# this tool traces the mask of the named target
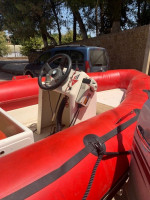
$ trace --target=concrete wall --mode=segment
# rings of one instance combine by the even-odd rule
[[[6,45],[8,46],[10,50],[9,54],[8,54],[5,56],[3,57],[24,57],[20,52],[20,48],[23,46],[19,45]]]
[[[149,25],[147,26],[143,26],[129,30],[121,31],[119,33],[103,35],[98,37],[87,39],[89,40],[84,40],[76,42],[76,44],[105,47],[107,49],[110,60],[110,65],[111,69],[121,69],[133,68],[144,72],[148,72],[149,63],[148,62],[150,47],[150,27]]]

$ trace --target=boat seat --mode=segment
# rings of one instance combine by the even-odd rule
[[[0,129],[0,140],[6,138],[6,136]]]
[[[12,152],[24,147],[33,143],[34,143],[33,132],[15,119],[16,118],[11,117],[7,112],[0,108],[0,146],[0,157],[4,156]]]

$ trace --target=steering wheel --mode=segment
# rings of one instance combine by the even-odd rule
[[[68,55],[64,54],[58,54],[54,56],[46,61],[42,67],[39,74],[38,79],[38,83],[40,87],[41,88],[45,90],[53,90],[60,86],[63,82],[64,83],[67,78],[68,77],[72,67],[72,63],[71,59]],[[46,81],[42,81],[42,77],[46,75],[45,80]],[[64,68],[67,68],[65,72]],[[67,63],[67,67],[65,66]],[[58,59],[58,63],[57,61]]]

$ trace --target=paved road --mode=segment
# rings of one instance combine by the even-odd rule
[[[9,73],[1,72],[0,73],[0,81],[11,80],[14,75]]]
[[[22,75],[24,70],[25,65],[28,63],[28,60],[1,60],[0,63],[0,73],[3,72],[11,73],[15,75]]]
[[[0,61],[0,67],[2,65],[14,63],[28,63],[28,60],[26,59],[19,59],[21,60],[15,59],[17,60],[13,59],[9,59],[3,60],[5,59],[1,60]]]

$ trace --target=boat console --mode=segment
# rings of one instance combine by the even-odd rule
[[[40,135],[42,128],[50,127],[50,134],[53,134],[63,129],[79,123],[92,117],[96,115],[96,103],[97,99],[96,96],[97,84],[95,80],[91,78],[84,72],[74,70],[70,68],[71,63],[70,58],[66,55],[60,54],[55,56],[55,58],[46,63],[41,71],[39,78],[39,84],[40,88],[39,93],[38,115],[37,132]],[[67,68],[63,67],[59,65],[57,67],[52,69],[50,66],[51,62],[55,62],[59,59],[64,59],[64,57],[67,61]],[[46,77],[44,81],[41,74],[44,72],[44,71],[46,67]],[[62,81],[67,72],[68,73],[64,81]],[[70,69],[69,74],[68,69]]]

